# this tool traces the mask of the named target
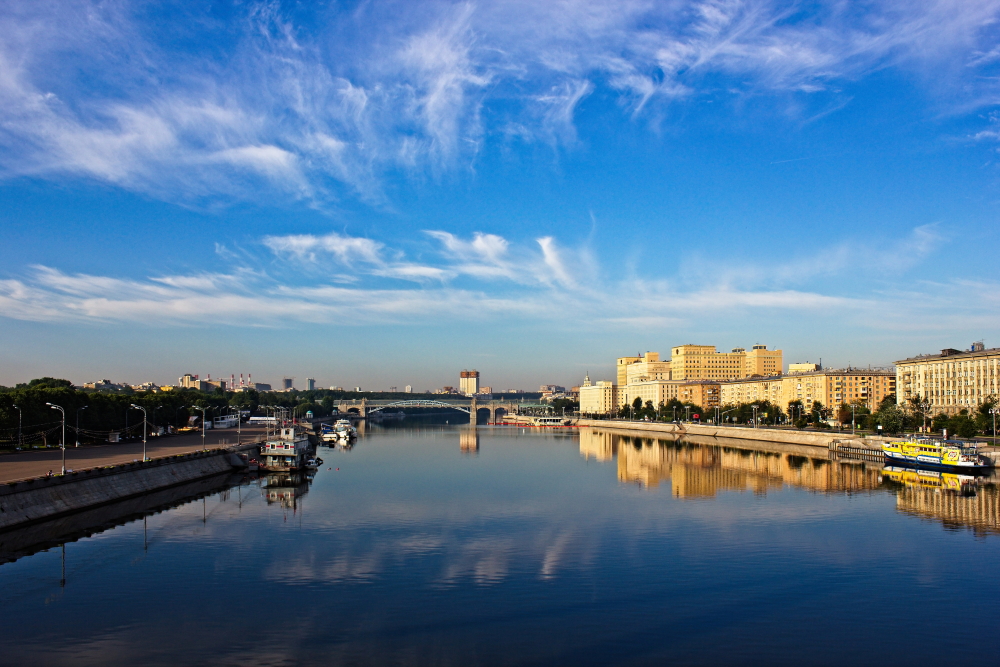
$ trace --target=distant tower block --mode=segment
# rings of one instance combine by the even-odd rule
[[[311,391],[315,390],[316,386],[316,380],[313,378],[307,378],[306,383],[307,381],[307,390]]]
[[[460,374],[460,383],[459,387],[460,393],[470,396],[479,393],[479,379],[480,375],[477,370],[467,371],[469,370],[463,370]]]
[[[282,386],[284,391],[289,391],[293,390],[294,378],[286,377],[282,381]]]

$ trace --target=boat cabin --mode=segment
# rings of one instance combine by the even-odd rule
[[[279,434],[275,437],[269,439],[261,447],[261,454],[265,469],[270,470],[298,470],[303,468],[306,460],[309,447],[308,435],[294,427],[285,427],[280,429]]]

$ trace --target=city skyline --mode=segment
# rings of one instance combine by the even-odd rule
[[[785,361],[862,367],[998,339],[998,281],[991,271],[998,234],[1000,112],[996,107],[1000,1],[885,3],[854,12],[833,1],[790,9],[783,3],[506,2],[354,3],[304,8],[291,3],[99,4],[78,0],[56,5],[10,1],[0,24],[0,219],[6,243],[0,245],[0,386],[56,375],[79,383],[104,378],[171,383],[182,372],[249,372],[276,387],[282,376],[316,377],[320,385],[433,388],[457,384],[457,370],[477,367],[489,387],[531,387],[614,378],[614,357],[690,343],[734,347],[766,342],[784,349]]]

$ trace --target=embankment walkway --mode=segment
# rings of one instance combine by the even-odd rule
[[[69,447],[66,451],[66,470],[81,470],[122,464],[142,459],[142,442]],[[50,449],[37,451],[24,451],[0,456],[0,483],[45,476],[50,470],[57,475],[61,472],[61,449]],[[200,433],[153,438],[147,441],[147,458],[154,459],[200,451],[203,447]],[[207,430],[204,448],[213,449],[235,446],[237,441],[237,429]],[[242,429],[242,440],[244,444],[261,440],[265,432],[264,427],[248,427]]]
[[[786,429],[740,427],[730,426],[718,426],[706,424],[649,422],[617,420],[601,420],[579,419],[576,425],[605,429],[647,433],[651,435],[664,434],[674,437],[700,436],[714,438],[723,438],[814,447],[828,451],[833,441],[847,442],[851,441],[863,446],[867,440],[872,448],[878,447],[874,440],[854,437],[848,432],[805,431]]]

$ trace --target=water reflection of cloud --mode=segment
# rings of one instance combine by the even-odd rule
[[[458,544],[437,583],[443,585],[455,584],[462,580],[469,579],[481,585],[497,584],[508,575],[510,557],[518,551],[516,541],[511,538],[481,537]]]

